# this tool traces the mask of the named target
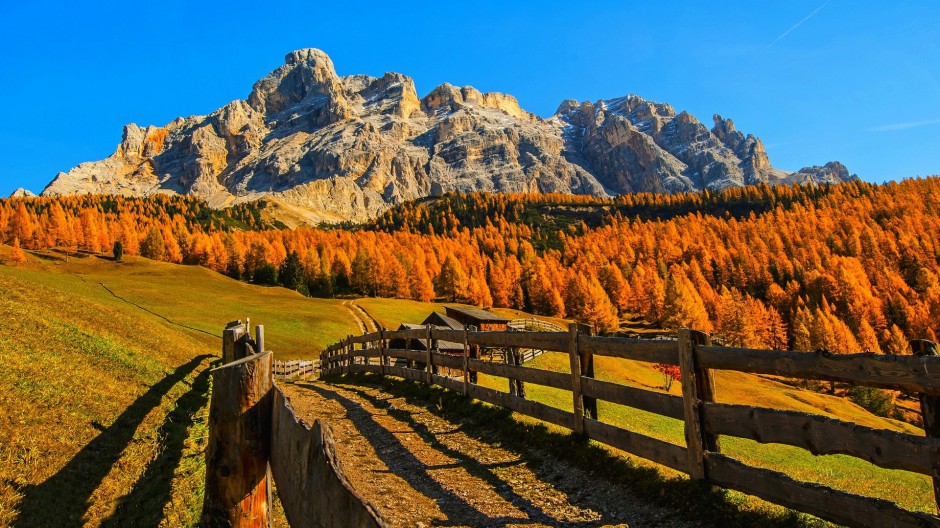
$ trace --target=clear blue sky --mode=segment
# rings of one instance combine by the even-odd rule
[[[0,125],[0,196],[22,186],[37,192],[58,173],[84,161],[100,159],[114,151],[125,123],[163,125],[178,116],[208,113],[230,101],[247,97],[253,82],[281,64],[287,51],[315,46],[329,53],[340,75],[397,71],[414,77],[420,97],[442,82],[514,94],[524,108],[543,116],[551,115],[563,99],[595,100],[633,93],[689,111],[710,127],[714,112],[734,119],[739,129],[762,137],[774,166],[789,170],[839,159],[865,180],[875,182],[940,172],[940,3],[935,0],[885,2],[840,0],[752,2],[584,2],[437,2],[324,2],[266,3],[128,2],[78,2],[66,4],[3,1],[0,5],[0,90],[4,112]]]

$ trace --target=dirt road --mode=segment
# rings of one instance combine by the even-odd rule
[[[318,417],[332,426],[341,462],[354,487],[370,500],[393,526],[494,526],[585,526],[682,527],[691,525],[676,518],[673,513],[645,504],[624,488],[614,485],[547,455],[534,454],[531,448],[521,451],[486,441],[484,435],[474,434],[467,425],[446,420],[426,408],[373,387],[339,383],[310,382],[283,387],[298,414],[309,422]]]

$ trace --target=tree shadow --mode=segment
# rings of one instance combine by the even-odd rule
[[[56,526],[61,527],[84,526],[83,518],[89,507],[89,499],[118,461],[126,447],[132,442],[139,426],[150,412],[160,405],[163,398],[177,384],[194,372],[203,361],[214,356],[206,354],[193,358],[153,385],[118,416],[109,427],[98,427],[102,432],[88,443],[64,466],[56,473],[40,484],[23,486],[19,491],[24,495],[18,506],[19,514],[11,525],[15,528]]]
[[[210,369],[205,368],[193,381],[188,391],[176,401],[173,411],[167,414],[163,423],[157,432],[157,436],[162,439],[162,450],[156,459],[150,462],[129,493],[122,497],[114,513],[102,523],[103,527],[131,526],[136,527],[159,526],[163,516],[164,507],[170,499],[175,471],[182,459],[190,428],[195,422],[195,417],[207,404],[209,387]]]

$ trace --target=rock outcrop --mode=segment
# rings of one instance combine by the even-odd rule
[[[158,192],[195,194],[217,207],[264,198],[276,205],[287,225],[345,220],[363,221],[402,201],[450,191],[555,192],[606,195],[630,192],[679,192],[769,182],[836,182],[853,178],[838,161],[789,173],[772,168],[760,139],[737,131],[732,121],[716,115],[711,131],[688,113],[632,95],[616,99],[593,102],[564,101],[552,118],[543,119],[523,110],[513,96],[444,84],[419,99],[412,78],[392,72],[378,78],[362,75],[338,76],[329,57],[320,50],[308,49],[288,53],[284,64],[256,83],[246,101],[235,101],[208,115],[179,118],[163,127],[128,125],[114,154],[102,161],[84,163],[54,178],[42,195],[82,193],[146,194]]]

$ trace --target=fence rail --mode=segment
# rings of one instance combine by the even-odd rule
[[[274,381],[275,376],[296,376],[314,368],[313,361],[274,361],[272,352],[264,350],[264,328],[259,325],[252,340],[249,324],[236,321],[227,326],[223,334],[223,365],[212,370],[213,387],[209,415],[209,439],[206,454],[206,483],[201,525],[211,527],[266,528],[271,527],[272,481],[277,485],[279,498],[289,525],[296,527],[341,528],[385,528],[386,524],[373,506],[360,496],[350,484],[336,455],[331,431],[328,425],[316,420],[311,427],[298,420],[288,400]]]
[[[707,334],[681,329],[678,340],[650,340],[595,336],[583,325],[572,325],[567,332],[483,332],[424,328],[393,332],[384,331],[348,338],[327,348],[320,356],[322,374],[365,372],[394,376],[440,386],[566,428],[603,443],[726,488],[733,489],[838,523],[863,527],[940,527],[940,517],[906,510],[889,501],[856,495],[816,484],[800,482],[783,473],[752,467],[721,453],[720,435],[795,446],[817,454],[846,454],[885,468],[912,471],[932,477],[938,502],[940,498],[940,382],[940,357],[935,356],[936,345],[927,341],[912,341],[916,356],[887,356],[871,354],[838,355],[762,350],[712,346]],[[853,383],[920,393],[927,437],[870,428],[813,414],[715,402],[714,369]],[[678,365],[682,375],[682,397],[675,396],[595,379],[594,355]],[[684,421],[685,446],[673,444],[602,422],[597,414],[597,399],[620,404]],[[571,374],[477,360],[474,350],[481,347],[548,350],[570,354]],[[525,398],[525,382],[571,391],[574,412],[565,411]],[[509,379],[509,394],[476,384],[476,372]],[[426,350],[389,349],[389,339],[416,339],[426,342]],[[436,352],[438,339],[465,344],[462,356]],[[409,367],[391,366],[392,359],[407,360]],[[454,377],[438,374],[443,366],[459,375]]]

